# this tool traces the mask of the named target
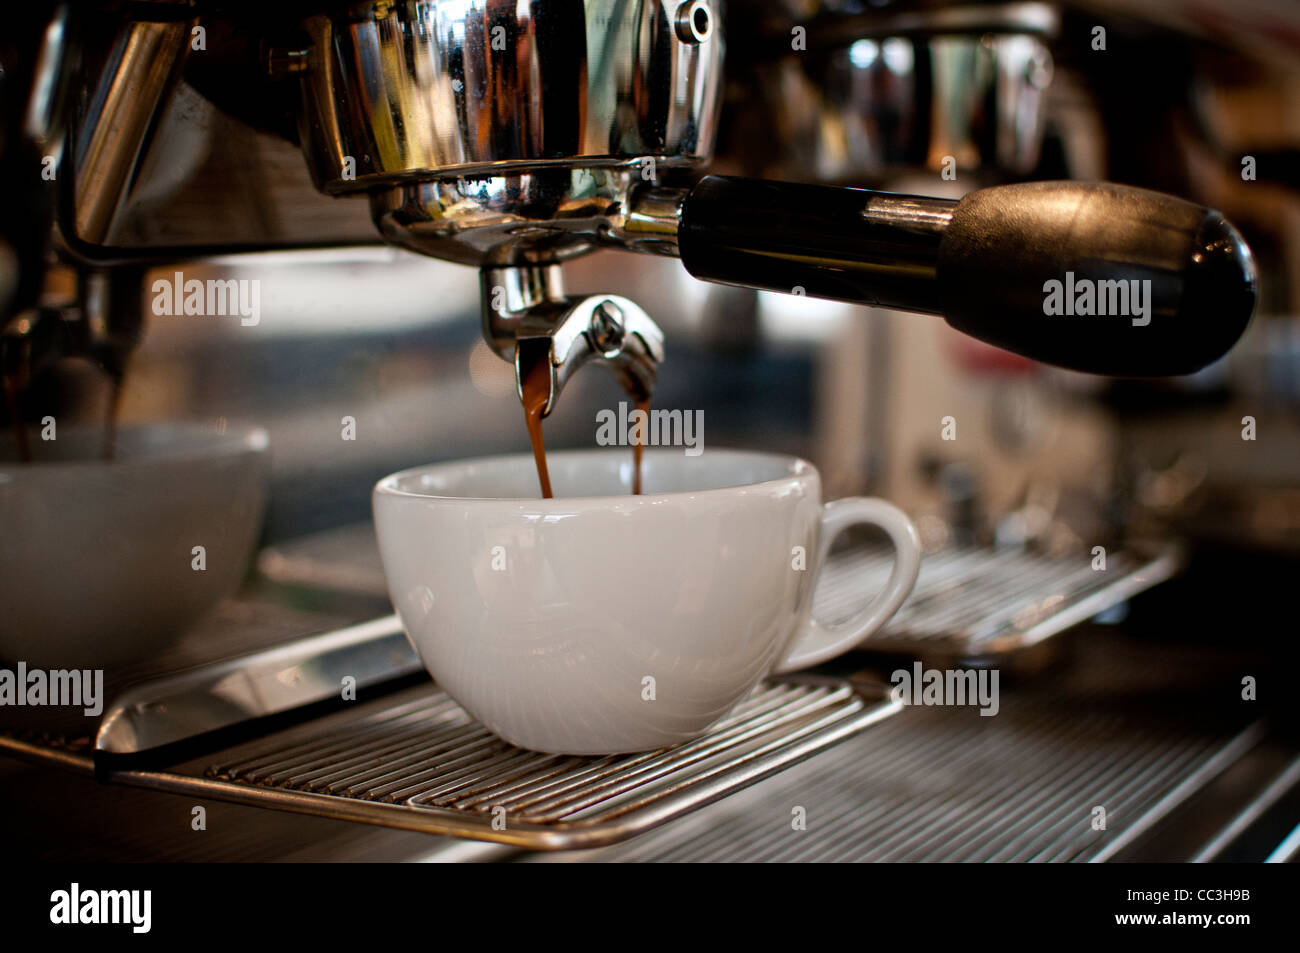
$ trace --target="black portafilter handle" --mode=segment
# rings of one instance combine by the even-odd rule
[[[1168,195],[1105,183],[1038,182],[983,188],[957,201],[854,189],[710,176],[701,181],[685,199],[678,224],[678,249],[686,270],[701,279],[895,309],[941,314],[951,326],[975,338],[1036,360],[1084,372],[1122,376],[1167,376],[1195,372],[1225,354],[1245,330],[1255,304],[1255,270],[1250,251],[1236,230],[1217,212]]]

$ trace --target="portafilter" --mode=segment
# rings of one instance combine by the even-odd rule
[[[559,263],[604,246],[676,256],[699,279],[943,316],[957,330],[1025,356],[1084,372],[1152,377],[1193,372],[1222,356],[1240,336],[1254,308],[1255,274],[1249,249],[1219,213],[1171,196],[1106,183],[1038,182],[981,189],[957,200],[709,175],[688,188],[672,188],[666,181],[706,165],[712,151],[723,59],[722,0],[366,0],[304,17],[305,46],[282,59],[301,80],[300,139],[317,187],[329,194],[365,193],[383,237],[410,250],[483,268],[485,338],[503,358],[514,359],[528,337],[551,348],[552,399],[574,368],[591,360],[605,364],[634,392],[648,393],[663,352],[659,330],[632,302],[603,295],[567,298],[560,287]]]

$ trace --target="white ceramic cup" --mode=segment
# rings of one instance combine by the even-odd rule
[[[603,754],[648,750],[691,739],[721,718],[765,676],[819,664],[855,646],[878,629],[900,606],[915,583],[921,555],[917,530],[901,510],[880,499],[853,498],[822,505],[819,473],[798,457],[713,449],[693,458],[671,449],[645,451],[643,496],[629,496],[632,452],[622,449],[548,454],[555,499],[541,500],[532,456],[499,457],[421,467],[387,476],[373,490],[374,517],[389,591],[412,644],[436,682],[492,731],[520,747],[563,754]],[[879,526],[891,537],[897,555],[886,587],[849,620],[831,625],[810,617],[815,584],[833,538],[855,523]]]

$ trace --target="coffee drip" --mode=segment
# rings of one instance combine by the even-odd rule
[[[542,422],[551,394],[549,352],[547,348],[529,349],[521,341],[518,355],[521,398],[543,499],[553,497],[545,453],[542,429]]]
[[[542,423],[552,391],[551,370],[549,362],[549,349],[544,347],[533,349],[520,342],[518,354],[520,390],[526,423],[543,498],[550,499],[553,495],[546,458],[542,427]],[[642,476],[644,440],[633,442],[633,495],[642,494]],[[648,396],[637,400],[637,408],[648,416],[651,402]]]
[[[644,448],[645,444],[644,440],[640,440],[633,443],[634,466],[633,471],[633,495],[642,495],[642,476]],[[645,415],[644,419],[649,420],[650,404],[650,397],[637,401],[637,408]],[[647,439],[648,435],[643,427],[642,433]]]

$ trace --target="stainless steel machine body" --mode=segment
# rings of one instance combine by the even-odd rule
[[[274,727],[246,743],[256,757],[311,758],[287,791],[232,757],[140,766],[116,762],[76,733],[0,726],[0,749],[28,758],[145,787],[327,816],[270,823],[254,807],[228,808],[261,838],[218,842],[237,856],[291,856],[298,830],[322,832],[314,857],[393,849],[390,856],[490,856],[426,834],[356,835],[353,820],[478,837],[487,796],[536,771],[517,791],[544,802],[560,788],[595,797],[612,776],[635,811],[618,831],[648,830],[676,778],[693,786],[671,806],[693,809],[869,727],[845,748],[851,771],[823,756],[605,857],[1068,859],[1229,857],[1241,831],[1227,819],[1188,850],[1166,828],[1222,785],[1226,812],[1282,814],[1300,790],[1287,733],[1225,703],[1206,726],[1182,715],[1262,666],[1259,653],[1213,657],[1184,682],[1173,651],[1116,649],[1107,631],[1130,597],[1179,573],[1185,560],[1109,548],[1111,575],[1097,574],[1088,548],[1123,515],[1071,512],[1070,478],[1109,501],[1114,427],[1076,376],[1045,370],[1005,350],[1087,372],[1145,376],[1194,372],[1231,349],[1255,306],[1255,261],[1234,226],[1203,205],[1120,186],[1061,181],[1079,168],[1053,158],[1073,64],[1061,51],[1080,21],[1071,6],[715,0],[304,0],[285,3],[87,0],[14,14],[12,40],[1,42],[5,180],[35,183],[0,212],[0,316],[10,421],[41,418],[52,371],[85,357],[119,381],[132,361],[140,377],[128,409],[140,415],[190,414],[220,427],[241,414],[269,417],[279,469],[268,539],[254,587],[195,631],[184,654],[124,674],[147,687],[183,668],[208,681],[195,721],[162,725],[174,742],[243,720],[298,716],[297,741],[324,718],[344,723],[322,748],[285,748]],[[637,765],[554,762],[495,747],[464,777],[427,735],[445,729],[452,744],[488,743],[434,688],[401,681],[420,672],[395,629],[364,519],[372,480],[419,459],[519,450],[518,384],[507,365],[529,346],[550,349],[552,412],[563,389],[575,411],[609,395],[583,366],[602,363],[624,393],[706,406],[717,441],[887,455],[884,490],[918,515],[933,572],[885,646],[901,658],[941,647],[952,662],[1006,667],[1007,719],[895,708],[860,687],[774,688],[755,714],[682,755]],[[223,276],[287,276],[274,319],[246,335],[212,323],[143,322],[140,289],[151,267]],[[1152,322],[1139,328],[1130,317],[1043,321],[1043,283],[1070,272],[1099,281],[1150,281]],[[827,811],[849,823],[845,837],[773,844],[763,825],[803,784],[827,792]],[[350,669],[375,693],[373,722],[312,710]],[[1124,672],[1168,675],[1132,690],[1108,668],[1077,692],[1052,664],[1092,650]],[[1198,483],[1193,460],[1135,475],[1135,498],[1188,498]],[[828,611],[855,604],[876,554],[844,557],[818,598]],[[1095,787],[1111,792],[1129,811],[1106,838],[1076,828],[1074,811]],[[1165,617],[1195,620],[1213,601],[1202,576],[1198,604],[1178,617],[1161,601],[1132,630],[1158,642]],[[152,835],[98,846],[145,859],[194,851]],[[463,815],[432,815],[433,788],[469,783]],[[968,841],[942,824],[995,809],[997,829]],[[55,811],[49,786],[24,784],[21,817]],[[556,443],[591,441],[584,421],[554,413]],[[863,492],[864,478],[817,461],[834,492]],[[156,814],[157,794],[117,795],[127,815]],[[337,420],[357,416],[367,439],[339,450]],[[415,699],[406,735],[386,737],[385,717]],[[564,831],[517,844],[574,847],[582,838]],[[853,658],[878,683],[894,657]],[[959,416],[961,440],[939,443],[938,420]],[[114,724],[113,744],[137,730],[129,704]],[[924,511],[912,484],[925,482],[945,508]],[[959,784],[934,757],[975,767]],[[340,651],[322,663],[300,654],[320,642]],[[379,632],[360,670],[353,640]],[[339,754],[360,736],[383,756]],[[1004,776],[987,769],[980,752],[1017,765]],[[1061,634],[1104,608],[1109,623]],[[961,336],[909,313],[942,314]],[[819,312],[815,298],[867,306]],[[963,464],[998,458],[977,480]],[[1156,730],[1142,698],[1160,698]],[[125,693],[148,716],[153,696]],[[1078,722],[1072,706],[1104,714]]]

